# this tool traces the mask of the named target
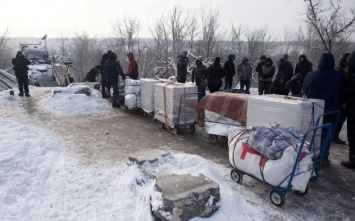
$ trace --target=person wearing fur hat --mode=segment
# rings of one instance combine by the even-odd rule
[[[189,61],[189,59],[187,57],[187,51],[182,51],[180,55],[178,56],[177,61],[177,82],[184,83],[186,82],[187,68]]]
[[[355,169],[355,49],[354,51],[350,53],[347,57],[348,75],[346,86],[344,92],[346,105],[345,110],[346,115],[347,119],[347,133],[349,149],[349,157],[347,161],[343,161],[342,160],[341,165],[349,169]]]
[[[264,65],[263,65],[261,69],[262,69],[260,76],[260,84],[259,95],[265,94],[269,94],[272,80],[275,73],[275,67],[271,58],[267,58]]]
[[[220,57],[216,57],[213,64],[207,68],[206,72],[206,76],[208,83],[208,87],[210,91],[210,93],[213,93],[219,91],[222,85],[222,78],[225,77],[226,73],[226,72],[222,67],[220,63],[221,59]]]
[[[206,76],[205,78],[207,68],[205,67],[207,66],[203,65],[202,61],[199,57],[197,60],[196,58],[195,64],[192,70],[192,81],[193,83],[196,82],[196,86],[198,87],[198,93],[199,91],[198,97],[198,101],[200,101],[206,94],[205,90],[206,90],[207,85]]]

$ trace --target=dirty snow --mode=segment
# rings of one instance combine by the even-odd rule
[[[152,196],[156,199],[153,207],[159,206],[159,194],[155,189],[155,180],[149,176],[163,171],[178,174],[190,173],[194,175],[202,174],[219,184],[221,197],[220,202],[220,209],[208,219],[194,218],[194,221],[204,220],[209,221],[232,220],[264,220],[265,211],[270,214],[287,219],[291,217],[276,211],[269,211],[270,205],[251,203],[259,201],[256,196],[241,185],[237,185],[229,178],[230,169],[196,155],[182,154],[173,154],[163,158],[152,164],[143,164],[144,174],[137,165],[127,165],[127,162],[118,162],[104,161],[97,164],[84,165],[80,161],[80,157],[67,150],[71,145],[70,141],[64,140],[52,130],[42,125],[35,125],[22,120],[33,116],[24,114],[20,118],[8,117],[7,112],[15,111],[19,104],[27,102],[26,98],[8,96],[8,91],[0,92],[0,103],[6,102],[12,104],[0,109],[0,208],[1,220],[19,221],[26,220],[125,220],[147,221],[154,220],[150,212],[150,197]],[[111,109],[106,100],[98,99],[99,95],[94,89],[92,96],[73,94],[75,90],[68,88],[65,92],[42,98],[38,103],[49,114],[71,115],[75,114],[88,115],[102,114]]]

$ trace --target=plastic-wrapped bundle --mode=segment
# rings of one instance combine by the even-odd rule
[[[141,87],[141,91],[140,95],[141,103],[141,107],[145,112],[150,113],[154,111],[154,101],[155,85],[160,82],[159,80],[146,78],[142,78],[140,79]]]
[[[205,110],[205,124],[204,122],[205,131],[209,134],[217,135],[222,136],[227,136],[229,131],[232,130],[238,130],[240,131],[245,129],[245,127],[240,123],[236,121],[222,116],[218,114],[211,111]]]
[[[139,95],[133,94],[126,94],[125,97],[125,105],[128,109],[133,110],[131,109],[139,108],[140,106],[140,99]]]
[[[125,104],[128,109],[130,109],[139,108],[140,106],[140,80],[125,79]]]
[[[179,114],[180,100],[182,97],[181,109],[180,107],[179,125],[193,124],[195,120],[197,115],[195,109],[197,102],[197,87],[195,86],[178,83],[157,83],[155,87],[155,113],[154,117],[159,121],[165,124],[170,127],[174,127],[177,120]],[[184,96],[182,96],[187,93],[196,93]]]

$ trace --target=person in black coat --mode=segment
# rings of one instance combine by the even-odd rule
[[[226,72],[222,67],[220,63],[221,59],[220,57],[216,57],[213,64],[207,68],[206,75],[206,76],[208,83],[208,87],[210,91],[210,93],[213,93],[219,91],[222,85],[222,78],[225,77],[226,73]]]
[[[303,54],[299,56],[299,61],[296,65],[295,70],[295,74],[300,73],[302,75],[302,79],[306,79],[305,78],[307,73],[313,71],[313,65],[307,58],[305,54]],[[302,81],[303,84],[303,80]]]
[[[91,82],[96,82],[96,78],[98,75],[100,71],[100,65],[96,65],[95,67],[91,68],[89,72],[86,75],[86,81]]]
[[[281,73],[277,73],[274,80],[273,80],[271,85],[270,92],[272,94],[284,95],[288,95],[289,91],[289,88],[285,85],[284,78],[283,74]]]
[[[117,55],[114,53],[110,53],[108,59],[104,64],[103,71],[105,78],[106,76],[107,81],[112,88],[113,89],[112,102],[112,107],[120,107],[120,106],[117,101],[118,101],[118,91],[119,75],[121,76],[124,81],[125,77],[125,76],[121,66],[117,60]]]
[[[339,101],[340,103],[340,109],[341,115],[337,126],[334,133],[333,142],[338,144],[345,145],[346,145],[346,141],[342,140],[339,136],[343,125],[346,120],[346,116],[344,108],[345,102],[344,93],[342,93]],[[350,53],[345,53],[340,59],[338,64],[336,68],[334,69],[337,71],[341,74],[344,80],[344,87],[345,89],[346,76],[348,75],[348,71],[347,58]]]
[[[275,73],[275,67],[271,58],[267,58],[264,65],[261,67],[262,71],[260,75],[260,82],[259,95],[265,94],[269,94],[270,92],[271,84],[273,77]]]
[[[18,82],[19,93],[18,95],[22,97],[25,95],[26,97],[30,97],[28,83],[28,73],[29,67],[27,66],[31,64],[31,62],[26,58],[25,58],[21,51],[18,51],[15,58],[12,59],[13,69],[15,72],[16,77]]]
[[[235,65],[234,64],[235,56],[234,54],[230,54],[228,55],[228,59],[225,63],[223,67],[224,68],[226,72],[225,81],[225,90],[231,90],[232,88],[233,82],[233,78],[236,73]]]
[[[346,104],[345,111],[347,118],[347,133],[349,149],[349,160],[347,161],[343,161],[342,160],[341,165],[349,169],[355,169],[355,51],[354,51],[350,53],[350,54],[347,58],[348,72],[348,76],[346,86],[344,92]]]
[[[263,54],[260,58],[260,61],[257,65],[255,70],[258,74],[258,89],[260,95],[260,79],[262,72],[262,66],[265,65],[266,60],[266,56],[264,55]]]
[[[180,55],[178,56],[177,61],[177,82],[184,83],[186,82],[187,68],[189,61],[189,59],[187,57],[187,51],[182,51]]]
[[[298,73],[290,79],[286,84],[286,86],[290,89],[291,95],[297,97],[301,97],[302,95],[302,80],[303,82],[302,74],[300,73]]]
[[[102,98],[110,97],[110,86],[107,81],[106,76],[104,74],[103,67],[104,69],[104,64],[108,59],[110,53],[112,53],[113,52],[109,50],[108,52],[103,54],[101,60],[100,64],[101,82],[101,86]],[[106,94],[106,89],[109,92],[107,93]]]
[[[289,56],[290,55],[286,54],[279,60],[278,67],[278,72],[281,72],[283,74],[285,82],[289,81],[292,78],[293,74],[293,69],[292,65],[289,61]]]

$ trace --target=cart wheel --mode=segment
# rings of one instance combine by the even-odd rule
[[[309,192],[309,186],[307,186],[304,192],[296,191],[295,192],[296,194],[300,196],[304,196],[308,194]]]
[[[194,133],[195,131],[195,126],[194,125],[190,125],[190,133]]]
[[[164,123],[160,123],[162,129],[166,128],[165,127],[165,124]]]
[[[213,144],[217,143],[218,137],[219,136],[210,134],[208,140],[209,138],[209,142],[212,144]]]
[[[233,169],[231,172],[231,176],[232,180],[233,180],[238,183],[241,183],[243,179],[243,176],[237,169]]]
[[[278,192],[274,190],[271,190],[269,194],[269,197],[272,203],[277,206],[280,207],[282,207],[284,204],[286,199],[285,198],[284,194]]]

